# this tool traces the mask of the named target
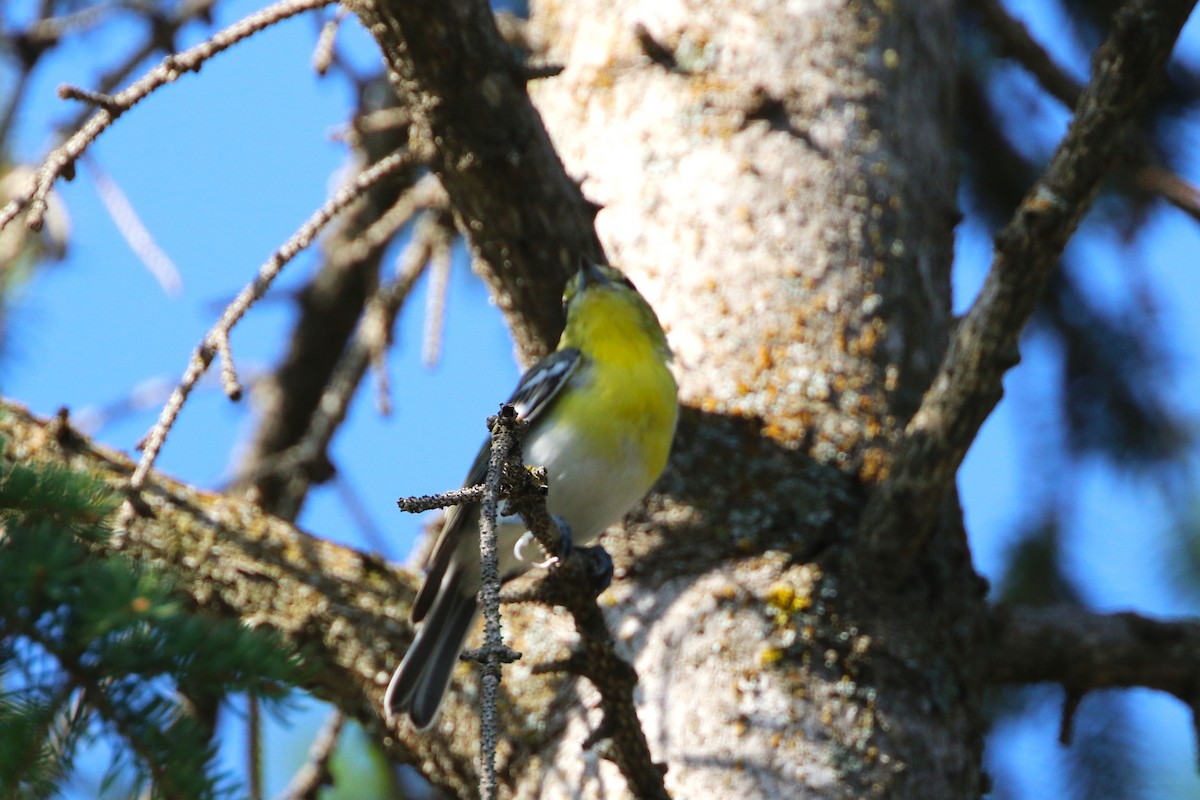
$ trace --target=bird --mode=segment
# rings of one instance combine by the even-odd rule
[[[581,258],[579,269],[564,287],[563,301],[566,320],[557,348],[523,375],[508,402],[528,425],[521,443],[526,465],[546,468],[548,512],[566,522],[573,544],[586,544],[619,519],[646,495],[665,468],[678,420],[677,383],[669,365],[673,358],[664,331],[652,307],[618,268]],[[425,730],[434,723],[454,668],[478,613],[477,595],[481,587],[479,502],[458,505],[449,512],[428,559],[425,577],[410,612],[419,629],[388,684],[383,705],[389,725],[407,714],[414,729]],[[519,543],[527,529],[517,516],[496,521],[501,581],[511,580],[534,566],[522,558]],[[465,487],[484,482],[490,449],[486,441],[463,483]]]

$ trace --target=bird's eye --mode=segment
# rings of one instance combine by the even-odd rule
[[[578,281],[578,276],[572,276],[567,282],[564,288],[562,298],[562,302],[564,317],[566,316],[569,307],[573,299],[577,294],[579,290]]]

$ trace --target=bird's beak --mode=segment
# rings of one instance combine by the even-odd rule
[[[591,286],[598,285],[605,285],[611,282],[609,278],[602,269],[589,258],[584,257],[580,259],[579,277],[581,289]]]

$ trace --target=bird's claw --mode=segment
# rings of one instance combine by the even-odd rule
[[[540,562],[533,563],[532,567],[540,569],[546,569],[558,563],[569,556],[573,550],[570,529],[561,516],[555,515],[553,519],[557,526],[560,534],[560,552]],[[518,560],[523,562],[527,560],[524,554],[525,549],[531,543],[536,542],[536,538],[530,531],[526,531],[516,542],[513,549],[513,554]]]

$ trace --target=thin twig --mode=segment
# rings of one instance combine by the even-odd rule
[[[400,196],[396,203],[350,242],[331,255],[337,265],[347,265],[362,261],[368,254],[389,242],[420,210],[429,208],[448,209],[448,199],[436,176],[432,174],[426,174]]]
[[[312,60],[314,69],[319,75],[323,76],[327,74],[335,59],[337,34],[343,21],[348,13],[344,7],[339,7],[334,13],[332,17],[323,24],[314,51]]]
[[[92,174],[98,196],[126,243],[169,297],[178,297],[182,291],[182,278],[179,270],[171,258],[158,244],[119,185],[92,158],[86,158],[82,161]]]
[[[332,713],[325,721],[310,746],[305,763],[296,773],[282,793],[275,800],[317,800],[322,788],[333,785],[333,777],[330,767],[345,721],[345,716],[340,710]]]
[[[185,0],[174,7],[170,15],[148,14],[144,20],[148,24],[142,45],[127,52],[123,61],[104,72],[97,81],[94,89],[105,94],[110,94],[127,81],[138,67],[157,53],[171,53],[175,51],[174,42],[179,31],[193,21],[210,19],[211,11],[217,0]],[[73,132],[86,122],[92,110],[86,109],[59,128],[65,132]]]
[[[1200,188],[1183,178],[1178,174],[1162,167],[1147,164],[1135,170],[1135,180],[1142,189],[1159,195],[1200,223]]]
[[[0,212],[0,228],[6,227],[22,210],[27,209],[27,223],[34,231],[40,228],[46,205],[45,196],[56,180],[71,168],[92,142],[120,116],[156,90],[174,81],[184,73],[198,70],[206,61],[240,41],[283,20],[304,12],[330,4],[333,0],[282,0],[239,21],[207,40],[177,55],[169,55],[157,66],[126,89],[114,95],[69,139],[50,153],[37,172],[22,197],[7,204]]]
[[[247,732],[246,751],[246,766],[248,775],[249,793],[250,800],[263,800],[264,795],[263,784],[262,733],[262,723],[261,706],[258,698],[251,694],[248,698],[246,728]]]
[[[381,295],[378,304],[368,307],[364,320],[362,342],[367,358],[367,362],[374,372],[376,384],[376,405],[380,414],[386,416],[391,414],[390,386],[386,360],[387,351],[393,340],[394,320],[399,310],[398,297]],[[437,242],[451,235],[445,231],[454,225],[447,212],[444,208],[441,213],[428,214],[417,224],[411,241],[403,256],[400,273],[413,276],[413,281],[405,290],[405,299],[412,288],[416,279],[431,262],[437,249]]]
[[[433,495],[412,496],[397,499],[397,504],[401,511],[408,513],[420,513],[461,504],[480,501],[484,493],[484,487],[481,483],[459,489]]]
[[[494,800],[497,794],[496,766],[497,722],[496,705],[503,663],[512,659],[515,654],[504,645],[500,611],[500,576],[497,535],[497,517],[504,475],[510,463],[521,464],[520,438],[527,424],[518,420],[515,409],[505,403],[498,415],[490,419],[491,448],[481,504],[480,545],[482,587],[479,594],[484,618],[484,645],[474,657],[482,663],[480,708],[481,712],[480,750],[482,765],[480,792],[483,800]]]
[[[53,46],[65,35],[95,28],[106,15],[118,9],[118,3],[97,3],[96,4],[56,16],[41,18],[30,24],[23,34],[25,39],[47,46]]]
[[[1007,225],[997,236],[994,261],[977,300],[956,328],[940,368],[897,449],[888,478],[876,488],[861,518],[860,529],[882,572],[902,581],[942,515],[941,505],[969,445],[1001,397],[1003,376],[1018,360],[1018,340],[1066,244],[1117,158],[1125,130],[1145,105],[1153,88],[1159,85],[1175,41],[1196,0],[1136,0],[1124,7],[1115,19],[1111,35],[1095,54],[1095,77],[1081,97],[1074,120],[1056,152]]]
[[[269,460],[264,469],[245,477],[251,483],[260,483],[267,474],[286,475],[291,473],[306,474],[315,465],[323,461],[334,434],[343,420],[375,352],[385,349],[391,339],[396,317],[428,262],[428,253],[417,238],[413,243],[395,279],[381,287],[368,303],[351,342],[335,365],[303,437],[296,444]]]
[[[117,114],[124,111],[111,95],[102,92],[90,90],[66,84],[62,84],[58,89],[58,94],[61,99],[83,102]]]
[[[426,368],[434,368],[440,359],[444,328],[446,303],[452,262],[451,257],[450,237],[446,236],[437,241],[431,259],[430,277],[426,296],[425,323],[421,357],[422,363]]]
[[[194,352],[182,379],[172,394],[158,421],[146,437],[141,459],[131,479],[131,489],[140,489],[183,405],[199,378],[210,366],[219,338],[227,335],[256,300],[262,297],[285,264],[310,245],[322,228],[360,196],[370,186],[406,165],[409,158],[408,152],[398,151],[374,164],[337,192],[300,227],[261,267],[255,279],[239,293]]]
[[[1042,45],[1036,41],[1023,23],[1011,15],[998,0],[972,0],[972,5],[980,15],[988,28],[999,39],[1005,54],[1011,56],[1032,73],[1041,85],[1068,108],[1074,108],[1083,90],[1083,85],[1063,69]]]
[[[220,376],[222,388],[228,398],[235,402],[239,401],[243,392],[242,387],[238,379],[229,339],[228,331],[219,331],[212,337],[220,358],[221,366]]]

